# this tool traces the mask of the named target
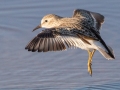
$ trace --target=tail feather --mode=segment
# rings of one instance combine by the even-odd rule
[[[111,58],[111,60],[114,59],[115,59],[114,53],[111,47],[106,45],[104,42],[104,46],[101,42],[97,41],[95,41],[94,44],[96,45],[97,49],[106,59],[110,60]]]
[[[110,50],[114,57],[115,58],[113,49],[109,46],[108,45],[109,50]]]
[[[92,33],[94,33],[94,34],[98,39],[98,41],[94,43],[98,44],[97,45],[97,48],[103,56],[107,59],[115,59],[115,57],[113,53],[113,49],[112,51],[111,47],[107,46],[103,39],[101,37],[99,33],[97,32],[96,32],[95,28],[91,28]]]
[[[98,50],[106,59],[111,60],[115,59],[113,52],[112,48],[111,50],[110,50],[113,55],[112,56],[103,49],[100,47],[98,47]],[[108,46],[108,48],[109,48],[109,47]],[[111,48],[111,47],[110,46],[110,48]]]

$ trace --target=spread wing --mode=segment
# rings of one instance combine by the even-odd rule
[[[36,37],[31,40],[25,48],[26,49],[28,49],[28,51],[34,51],[32,52],[36,51],[40,52],[55,51],[59,51],[67,49],[65,48],[76,47],[82,47],[86,44],[90,44],[86,39],[86,38],[93,39],[97,39],[94,37],[90,36],[90,37],[81,32],[81,30],[69,30],[66,28],[62,29],[64,28],[60,28],[56,29],[55,28],[51,29],[46,29],[39,33]]]
[[[104,16],[98,13],[93,12],[81,9],[76,9],[75,11],[74,9],[73,17],[77,18],[81,18],[79,19],[83,18],[87,20],[86,21],[85,23],[89,23],[89,26],[92,25],[90,26],[96,28],[96,30],[100,30],[101,25],[104,21]]]

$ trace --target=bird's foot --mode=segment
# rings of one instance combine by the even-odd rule
[[[90,75],[91,77],[92,75],[92,63],[90,62],[88,62],[88,72]]]

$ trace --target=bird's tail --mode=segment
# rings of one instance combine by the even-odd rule
[[[103,48],[99,46],[98,45],[98,50],[106,59],[110,60],[115,59],[114,53],[112,48],[109,46],[107,46],[109,50]]]
[[[109,60],[110,59],[115,59],[115,57],[113,51],[111,47],[107,46],[103,39],[101,38],[100,34],[95,31],[95,28],[91,28],[91,30],[94,34],[99,40],[94,42],[95,46],[96,44],[97,49],[105,58]]]
[[[102,44],[100,41],[96,41],[95,44],[97,46],[97,50],[107,59],[110,60],[115,59],[114,53],[111,47],[106,45],[106,44],[101,38],[102,42]]]

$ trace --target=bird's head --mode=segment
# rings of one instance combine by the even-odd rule
[[[59,21],[62,17],[59,16],[54,14],[47,14],[49,15],[45,15],[42,19],[40,25],[39,25],[35,28],[32,30],[34,31],[40,28],[54,28],[59,26]]]

